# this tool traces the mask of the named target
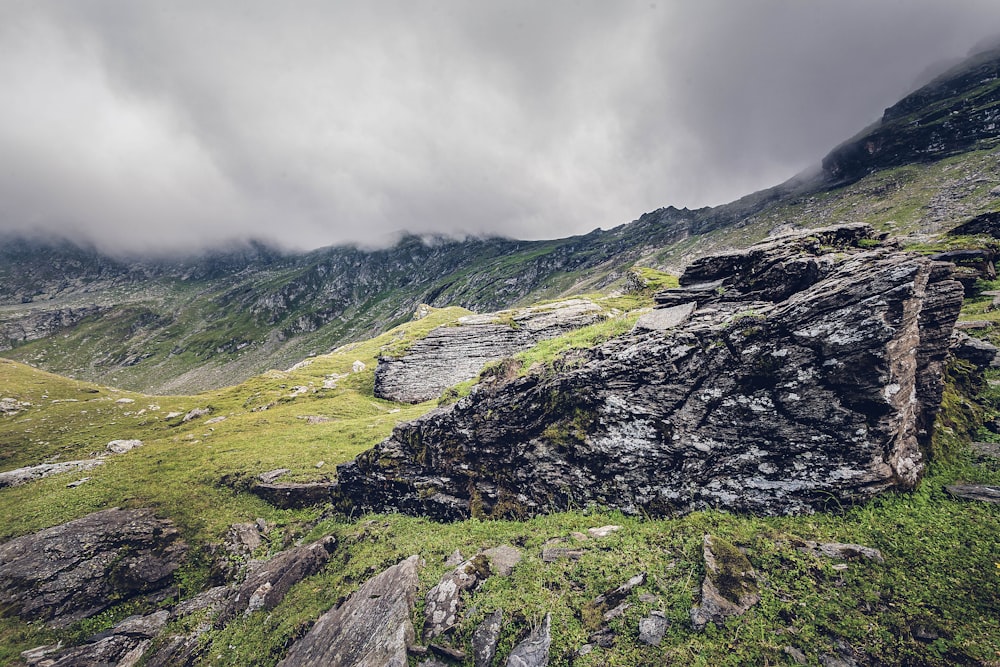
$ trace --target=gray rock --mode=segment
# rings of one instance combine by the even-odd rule
[[[295,509],[328,503],[332,500],[331,492],[338,487],[335,482],[287,483],[265,483],[261,482],[251,486],[250,491],[254,494],[278,508],[283,509]]]
[[[0,472],[0,488],[17,486],[52,475],[68,472],[78,472],[92,469],[104,463],[102,458],[89,459],[34,465],[3,472]]]
[[[924,471],[924,454],[943,388],[942,375],[952,329],[963,299],[962,286],[951,278],[951,266],[884,246],[866,250],[858,245],[873,233],[866,225],[851,225],[778,239],[745,251],[696,260],[680,279],[683,285],[718,282],[686,323],[668,331],[628,334],[577,355],[558,372],[539,372],[485,386],[455,404],[396,427],[391,437],[338,469],[338,499],[359,510],[398,511],[452,521],[470,516],[523,517],[592,503],[630,513],[657,516],[700,509],[723,508],[776,516],[865,501],[884,491],[913,489]]]
[[[662,612],[654,611],[650,615],[640,620],[639,625],[639,641],[645,644],[653,646],[658,646],[662,640],[669,623],[665,616]]]
[[[584,555],[585,551],[582,549],[578,549],[559,547],[553,548],[546,548],[542,550],[541,557],[542,561],[548,563],[552,563],[561,559],[578,560]]]
[[[982,442],[974,442],[969,445],[972,450],[978,457],[986,459],[1000,459],[1000,443]]]
[[[128,617],[110,630],[90,638],[87,643],[66,649],[50,650],[48,646],[21,654],[28,665],[40,667],[78,667],[112,665],[120,667],[129,667],[138,663],[143,654],[149,648],[152,639],[165,627],[169,614],[166,610],[162,610],[149,615]]]
[[[460,564],[466,560],[462,554],[460,550],[456,549],[444,562],[445,566],[454,567]]]
[[[728,618],[744,614],[751,607],[760,601],[756,573],[745,556],[734,546],[726,541],[706,534],[703,541],[703,553],[706,571],[702,586],[702,597],[699,605],[691,610],[692,625],[697,630],[701,630],[710,622],[720,625]]]
[[[543,667],[548,664],[551,641],[551,617],[547,614],[541,626],[530,633],[528,637],[516,646],[508,657],[506,667]]]
[[[461,564],[452,571],[444,575],[437,585],[431,588],[425,596],[424,624],[422,637],[425,642],[440,635],[457,623],[462,606],[461,595],[463,591],[471,590],[490,575],[489,562],[485,556],[480,555]]]
[[[473,632],[472,639],[473,658],[475,667],[491,667],[496,653],[496,649],[499,641],[503,616],[502,610],[495,610],[484,619]]]
[[[497,547],[487,549],[481,553],[489,560],[491,573],[503,576],[509,576],[522,559],[522,554],[520,550],[510,545],[502,545]]]
[[[691,302],[675,306],[657,308],[640,316],[633,327],[637,331],[665,331],[674,328],[687,321],[698,305],[692,300]]]
[[[945,487],[945,490],[951,495],[963,499],[983,502],[996,503],[1000,503],[1000,486],[995,486],[980,484],[953,484]]]
[[[336,545],[336,539],[331,535],[311,544],[294,548],[281,552],[269,560],[252,565],[249,573],[216,621],[216,625],[220,627],[239,614],[247,615],[256,611],[273,609],[284,597],[293,585],[319,571],[328,561]]]
[[[287,468],[280,468],[258,474],[257,479],[261,482],[267,484],[271,484],[281,477],[291,472],[291,470]]]
[[[31,407],[31,403],[20,401],[14,398],[6,397],[0,399],[0,416],[13,416]]]
[[[952,336],[951,351],[955,357],[968,361],[981,369],[993,367],[997,363],[998,348],[990,343],[970,336],[957,330]]]
[[[173,581],[173,574],[188,550],[173,522],[156,518],[151,509],[125,510],[113,508],[0,544],[0,609],[28,620],[43,620],[52,626],[61,628],[100,612],[114,604],[137,598],[166,594]]]
[[[800,548],[801,551],[824,557],[845,560],[852,560],[862,558],[879,562],[884,562],[884,558],[880,550],[858,544],[844,543],[819,543],[805,540]]]
[[[211,408],[194,408],[185,415],[182,420],[182,423],[193,421],[195,419],[211,414],[212,410]]]
[[[796,664],[803,665],[808,665],[808,660],[804,653],[800,649],[790,646],[786,646],[783,650],[785,654],[786,654],[794,660]]]
[[[285,667],[325,667],[332,665],[359,667],[407,667],[407,646],[413,643],[414,631],[410,618],[418,582],[419,556],[412,556],[366,582],[343,604],[323,614],[305,636],[294,644],[278,666]]]
[[[435,398],[452,385],[477,377],[486,364],[497,361],[533,346],[538,342],[599,321],[604,316],[601,307],[586,299],[572,299],[566,301],[499,313],[467,316],[459,319],[455,324],[434,329],[423,339],[416,341],[401,358],[380,357],[375,373],[375,395],[380,398],[402,402],[417,403]]]
[[[143,446],[143,442],[141,440],[133,439],[128,439],[126,440],[115,440],[108,442],[106,447],[109,452],[113,454],[122,454],[132,450],[133,449]]]
[[[607,526],[587,528],[587,532],[591,537],[598,538],[604,538],[616,532],[621,529],[621,526],[613,525],[605,525]]]

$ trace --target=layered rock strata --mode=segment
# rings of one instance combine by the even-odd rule
[[[483,385],[458,403],[397,427],[390,438],[338,469],[337,499],[345,509],[396,510],[450,520],[471,516],[520,517],[594,503],[628,512],[658,515],[715,507],[773,515],[804,512],[862,501],[889,489],[912,489],[924,471],[924,449],[941,399],[943,366],[962,297],[962,285],[952,278],[952,265],[899,251],[864,225],[849,225],[783,237],[740,251],[697,260],[684,274],[680,287],[658,297],[663,307],[694,303],[687,319],[664,331],[640,330],[564,359],[557,372],[538,371],[510,381]]]
[[[464,316],[453,325],[438,327],[423,339],[416,341],[402,357],[380,357],[375,375],[375,396],[400,402],[416,403],[436,398],[448,387],[476,377],[485,365],[529,348],[543,340],[552,338],[603,319],[603,310],[587,299],[573,299],[550,304],[492,314]]]

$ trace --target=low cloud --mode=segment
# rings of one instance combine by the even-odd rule
[[[12,1],[0,26],[0,80],[6,99],[0,114],[0,231],[56,233],[115,252],[177,252],[253,238],[301,249],[337,243],[380,244],[399,232],[551,238],[612,227],[660,206],[712,206],[780,181],[817,162],[827,150],[872,121],[939,62],[963,56],[999,22],[1000,7],[993,2],[870,1],[733,3],[716,0],[698,3],[577,1],[481,3],[388,1],[278,4],[261,0],[132,3],[122,0]]]

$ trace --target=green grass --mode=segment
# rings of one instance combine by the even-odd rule
[[[513,543],[525,556],[510,578],[494,577],[466,600],[474,609],[454,631],[455,642],[468,651],[472,630],[485,614],[502,607],[506,617],[500,650],[501,657],[548,612],[553,617],[552,665],[713,665],[790,664],[783,647],[796,646],[814,664],[841,639],[883,664],[1000,664],[1000,622],[995,611],[1000,592],[1000,507],[954,500],[942,488],[957,480],[1000,484],[1000,464],[974,464],[966,444],[982,419],[1000,415],[1000,388],[975,382],[961,365],[952,367],[934,448],[938,456],[916,492],[887,494],[864,505],[807,516],[764,518],[719,512],[698,512],[681,517],[653,520],[597,510],[564,512],[522,522],[477,520],[440,524],[401,515],[346,517],[324,513],[328,508],[289,511],[274,509],[245,490],[255,474],[278,467],[291,468],[291,478],[304,481],[333,476],[333,467],[383,439],[397,422],[424,414],[434,403],[407,406],[374,399],[371,394],[376,356],[396,352],[464,311],[447,309],[379,336],[308,360],[289,371],[271,371],[234,387],[191,396],[145,396],[67,379],[0,359],[1,395],[32,403],[22,414],[0,418],[0,468],[5,469],[56,457],[66,460],[102,450],[111,438],[140,438],[147,444],[86,473],[92,480],[72,490],[65,485],[81,475],[62,475],[0,492],[0,539],[9,539],[110,506],[151,507],[177,523],[192,546],[192,561],[180,571],[180,597],[190,596],[207,583],[208,545],[221,541],[229,524],[263,517],[276,526],[269,549],[333,534],[340,544],[327,568],[297,585],[276,609],[242,618],[205,636],[206,665],[274,664],[311,621],[378,571],[416,552],[424,559],[415,618],[419,634],[424,595],[447,569],[443,560],[457,548],[468,557],[483,548]],[[700,543],[709,532],[742,548],[761,577],[761,602],[740,619],[697,633],[690,627],[689,610],[698,601],[703,569]],[[142,608],[126,604],[61,632],[0,617],[0,664],[15,664],[20,650],[59,640],[75,642]],[[595,627],[587,603],[639,572],[648,572],[648,582],[629,597],[630,609],[610,625],[620,633],[615,647],[571,659]],[[551,362],[570,349],[588,347],[629,330],[638,314],[631,311],[542,343],[517,357],[522,369]],[[797,540],[856,542],[882,550],[886,562],[850,561],[847,566],[798,551]],[[637,622],[652,610],[662,611],[671,623],[661,647],[646,647],[637,641]],[[549,538],[562,538],[585,552],[578,561],[541,562],[541,548]],[[613,522],[623,529],[604,539],[577,540],[572,533]],[[196,407],[211,407],[212,415],[184,424],[178,415]],[[918,626],[939,636],[931,641],[914,638]],[[978,308],[981,301],[970,300],[963,317]],[[367,364],[364,372],[352,373],[355,360]],[[227,419],[208,426],[204,421],[221,415]],[[309,415],[327,420],[308,424]]]

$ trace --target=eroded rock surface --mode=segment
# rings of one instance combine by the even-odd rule
[[[0,547],[0,609],[28,620],[42,620],[54,627],[64,627],[100,612],[112,605],[139,596],[150,596],[167,590],[187,548],[174,524],[168,520],[158,518],[149,509],[127,510],[113,508],[4,543]]]
[[[416,403],[436,398],[446,388],[477,376],[485,365],[529,348],[538,342],[596,322],[603,318],[602,308],[585,298],[566,301],[499,313],[466,316],[459,319],[455,324],[436,328],[425,338],[415,342],[404,356],[397,358],[380,357],[375,376],[375,393],[377,397],[401,402]]]
[[[407,647],[414,642],[414,631],[410,617],[414,604],[418,582],[419,556],[412,556],[366,582],[343,604],[325,613],[302,639],[293,644],[286,657],[279,663],[279,667],[326,667],[330,665],[340,665],[358,667],[407,667]]]
[[[538,371],[509,381],[480,386],[463,400],[397,427],[390,438],[338,469],[340,506],[351,509],[394,510],[452,520],[472,516],[519,517],[594,503],[628,512],[654,515],[716,507],[767,514],[799,513],[866,500],[888,489],[912,489],[924,470],[923,450],[941,399],[942,369],[964,291],[952,277],[952,265],[903,252],[876,237],[867,225],[848,225],[780,238],[740,251],[695,261],[680,279],[684,288],[668,290],[657,299],[666,306],[696,303],[690,318],[665,331],[635,331],[564,361],[559,372]]]
[[[705,576],[702,586],[702,597],[699,605],[691,610],[692,626],[701,631],[709,622],[720,624],[730,617],[741,615],[760,601],[756,573],[746,557],[732,544],[717,537],[705,534],[703,542],[703,553],[705,565]]]

